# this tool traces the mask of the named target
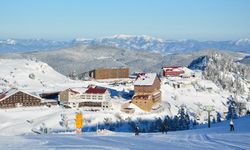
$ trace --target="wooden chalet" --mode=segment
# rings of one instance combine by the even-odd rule
[[[9,108],[22,107],[20,106],[25,107],[40,106],[41,104],[41,98],[37,96],[24,91],[13,88],[14,89],[11,89],[6,92],[1,93],[0,96],[0,108]]]

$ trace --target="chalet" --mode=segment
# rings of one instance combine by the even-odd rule
[[[160,82],[161,82],[159,78],[156,73],[146,73],[148,74],[143,74],[137,77],[136,81],[134,83],[134,88],[135,94],[132,99],[132,103],[139,107],[140,108],[145,111],[151,111],[151,110],[153,106],[161,101]]]
[[[106,79],[123,78],[129,78],[129,68],[99,68],[94,70],[93,70],[89,72],[89,77],[93,78],[97,80],[102,79]]]
[[[77,108],[82,107],[92,109],[90,108],[98,109],[102,108],[103,109],[111,108],[111,105],[109,101],[110,99],[110,95],[109,91],[105,88],[94,86],[90,86],[87,88],[70,88],[63,91],[59,93],[60,104],[68,106],[72,108]]]
[[[184,67],[178,66],[171,66],[167,67],[162,67],[163,72],[163,76],[167,77],[172,76],[180,76],[184,74],[185,72],[183,68]]]
[[[13,88],[5,92],[1,93],[0,96],[0,108],[13,108],[22,106],[24,107],[41,106],[41,98],[37,96],[24,91],[19,90],[15,88]]]

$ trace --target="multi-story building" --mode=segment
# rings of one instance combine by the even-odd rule
[[[94,86],[90,86],[87,88],[70,88],[63,91],[59,93],[60,104],[68,106],[72,108],[77,108],[81,107],[90,108],[101,108],[103,109],[110,108],[112,107],[110,101],[110,94],[108,90],[106,88]]]
[[[42,105],[41,100],[43,100],[39,97],[30,93],[21,90],[15,89],[17,88],[13,88],[9,90],[0,94],[0,108],[8,108],[23,107],[27,107],[38,106]]]
[[[107,79],[122,78],[128,78],[129,76],[129,68],[100,68],[93,70],[89,72],[89,77],[96,79],[96,80],[101,79]]]
[[[140,108],[145,111],[151,111],[152,108],[155,104],[160,103],[161,99],[160,84],[160,79],[157,75],[156,73],[149,73],[145,74],[141,74],[139,75],[134,83],[134,88],[135,94],[132,99],[132,103],[139,107]]]

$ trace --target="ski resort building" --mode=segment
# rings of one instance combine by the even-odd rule
[[[42,100],[41,98],[37,96],[21,90],[15,89],[17,88],[13,88],[5,92],[1,93],[0,96],[0,108],[9,108],[22,107],[20,106],[27,107],[38,106],[42,105]]]
[[[93,78],[97,80],[102,79],[106,79],[123,78],[129,78],[129,68],[99,68],[94,70],[93,70],[89,72],[89,77]]]
[[[180,76],[186,72],[184,71],[183,67],[179,66],[170,66],[168,67],[162,67],[163,72],[163,76],[167,77],[170,76]]]
[[[172,66],[168,67],[162,67],[163,72],[163,76],[168,77],[177,77],[188,78],[195,77],[200,73],[189,69],[190,68],[179,66]]]
[[[60,100],[60,104],[68,106],[72,108],[76,108],[83,107],[91,109],[91,108],[96,109],[94,108],[101,109],[108,109],[112,107],[110,101],[110,95],[109,91],[105,88],[94,86],[90,86],[87,88],[71,88],[67,89],[64,91],[60,92],[59,97]]]
[[[148,74],[143,74],[139,75],[134,83],[134,88],[135,94],[132,99],[132,103],[139,107],[140,108],[145,111],[151,111],[154,105],[160,102],[161,100],[160,82],[160,78],[158,77],[156,73],[146,73]]]

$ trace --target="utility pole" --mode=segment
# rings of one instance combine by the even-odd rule
[[[203,110],[206,111],[207,111],[208,115],[208,128],[212,127],[211,126],[210,123],[211,125],[210,117],[210,113],[215,110],[214,107],[215,106],[211,106],[207,105],[208,106],[204,106]]]

